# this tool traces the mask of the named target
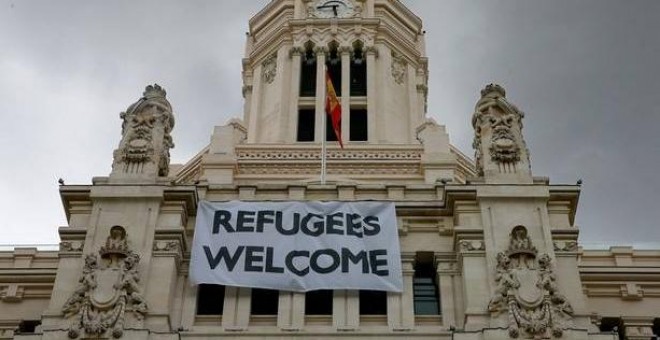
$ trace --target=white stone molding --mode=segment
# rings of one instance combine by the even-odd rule
[[[553,243],[554,251],[557,252],[577,252],[578,250],[578,245],[577,241],[554,241]]]
[[[60,252],[82,252],[84,247],[84,241],[64,241],[60,242],[59,247]]]
[[[484,241],[482,240],[460,240],[458,243],[460,252],[465,252],[484,251],[486,250],[486,246]]]
[[[347,26],[340,25],[333,28],[328,25],[318,26],[314,25],[300,26],[294,28],[292,33],[294,46],[303,46],[310,41],[316,46],[327,46],[330,42],[335,41],[341,46],[352,46],[356,41],[360,41],[366,46],[373,46],[375,42],[376,29],[360,24],[359,34],[354,24]]]
[[[71,338],[77,338],[82,335],[86,338],[91,337],[107,337],[109,332],[115,339],[123,336],[126,310],[132,312],[137,319],[141,320],[147,312],[147,305],[138,286],[139,279],[138,265],[141,257],[129,248],[126,233],[122,226],[113,226],[104,246],[96,253],[86,255],[82,275],[77,288],[62,307],[62,311],[67,319],[74,319],[67,334]]]

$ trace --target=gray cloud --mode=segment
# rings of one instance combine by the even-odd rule
[[[431,1],[411,0],[403,1],[424,20],[430,61],[430,90],[429,115],[448,127],[452,142],[470,156],[472,133],[469,120],[480,89],[488,82],[499,82],[507,88],[509,98],[527,113],[524,132],[532,155],[533,173],[550,177],[553,183],[574,183],[579,177],[585,180],[578,216],[582,242],[638,243],[660,240],[660,210],[654,198],[660,187],[655,171],[660,165],[658,129],[660,113],[655,99],[660,91],[658,60],[660,53],[660,24],[656,19],[660,3],[653,0],[626,2],[610,0],[556,1],[530,0]],[[0,146],[0,157],[4,162],[0,172],[0,204],[2,243],[56,243],[58,225],[66,225],[57,190],[57,177],[63,177],[69,183],[90,183],[91,177],[109,174],[113,150],[119,141],[120,122],[117,114],[138,98],[145,84],[157,82],[166,88],[176,114],[174,162],[185,162],[207,144],[213,127],[241,114],[242,107],[240,71],[248,19],[269,1],[76,1],[36,2],[0,0]]]

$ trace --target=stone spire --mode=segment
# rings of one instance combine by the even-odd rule
[[[148,180],[168,176],[170,157],[169,150],[175,146],[170,133],[174,125],[174,118],[171,105],[166,98],[166,90],[155,84],[146,87],[142,97],[125,111],[119,114],[122,120],[122,138],[118,148],[114,153],[113,169],[110,178],[116,180]]]
[[[495,84],[490,84],[481,91],[481,99],[477,102],[472,120],[475,136],[473,143],[478,173],[480,177],[484,177],[487,183],[511,184],[516,183],[532,183],[531,167],[528,150],[522,134],[524,112],[520,111],[516,106],[508,102],[504,88]]]

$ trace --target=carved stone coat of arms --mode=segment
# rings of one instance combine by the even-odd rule
[[[127,311],[132,312],[137,319],[142,319],[147,311],[147,306],[142,296],[138,285],[139,275],[137,266],[140,260],[139,255],[129,249],[124,228],[120,226],[113,226],[104,246],[96,253],[86,255],[83,270],[83,274],[79,281],[78,287],[64,305],[62,310],[66,317],[74,320],[69,329],[68,334],[70,338],[77,338],[84,332],[86,336],[103,337],[110,335],[115,338],[119,338],[123,336],[125,316]]]
[[[527,233],[526,227],[516,226],[511,233],[509,246],[507,251],[498,253],[495,280],[497,284],[494,296],[489,303],[489,310],[496,315],[506,311],[509,319],[508,327],[509,335],[514,338],[521,336],[528,338],[545,338],[550,334],[555,337],[561,337],[573,314],[573,309],[565,296],[559,293],[556,283],[556,278],[551,266],[551,258],[546,254],[539,255]]]

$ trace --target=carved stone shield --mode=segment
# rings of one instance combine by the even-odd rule
[[[116,288],[120,282],[122,271],[116,268],[108,268],[100,270],[96,273],[97,281],[97,286],[92,289],[90,296],[92,304],[97,308],[102,309],[111,308],[117,301],[120,296],[120,291]]]
[[[515,295],[516,298],[520,304],[526,307],[531,308],[535,307],[541,304],[543,300],[543,291],[537,287],[537,282],[539,282],[540,276],[537,270],[533,270],[526,268],[521,268],[519,269],[515,269],[513,273],[520,285],[517,289]]]

